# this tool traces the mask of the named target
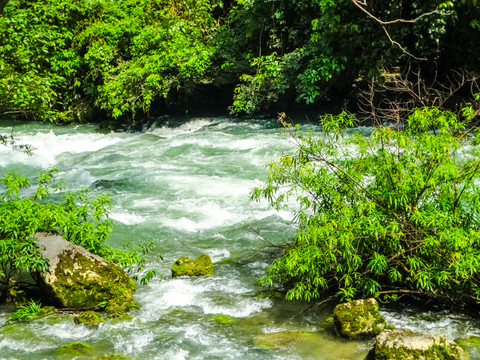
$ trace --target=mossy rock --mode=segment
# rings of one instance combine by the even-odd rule
[[[91,357],[95,356],[96,351],[94,347],[88,343],[80,342],[74,342],[64,345],[57,349],[57,354],[63,358],[68,359],[73,359],[76,357]]]
[[[117,314],[127,312],[132,310],[136,310],[140,308],[137,302],[136,302],[129,298],[119,297],[117,298],[112,300],[108,302],[107,306],[105,307],[105,311],[109,314]]]
[[[319,335],[315,333],[304,332],[298,331],[283,331],[281,332],[269,333],[258,335],[254,339],[254,345],[258,347],[271,349],[278,348],[284,348],[289,346],[297,342],[310,338],[315,337],[319,337]]]
[[[470,358],[466,351],[452,341],[447,339],[443,336],[436,334],[435,335],[422,333],[417,333],[410,330],[402,329],[385,329],[376,338],[376,343],[374,347],[368,354],[365,360],[469,360]]]
[[[113,354],[108,354],[104,356],[93,359],[95,360],[132,360],[132,358],[122,354],[115,354],[111,353]]]
[[[219,314],[216,314],[208,316],[211,318],[218,324],[225,324],[229,325],[234,324],[239,321],[238,320],[237,318],[227,315]]]
[[[110,323],[113,324],[117,324],[123,322],[129,322],[133,320],[133,316],[127,313],[114,313],[107,316],[111,319]]]
[[[47,316],[56,314],[57,311],[55,307],[51,306],[45,306],[40,308],[39,316],[41,317],[45,317]]]
[[[77,324],[81,324],[88,325],[97,326],[105,321],[99,314],[93,311],[88,311],[84,312],[80,315],[74,318],[74,322]]]
[[[100,303],[105,302],[118,304],[127,303],[134,303],[133,297],[136,287],[135,281],[129,278],[125,271],[117,265],[111,263],[79,246],[69,242],[57,235],[45,233],[37,233],[34,237],[37,241],[40,253],[49,260],[50,265],[48,271],[38,275],[38,282],[45,292],[49,294],[59,307],[83,309],[96,307]]]
[[[196,258],[197,259],[192,259],[188,257],[182,257],[177,260],[172,267],[172,278],[183,276],[214,276],[213,264],[209,255],[203,254]]]
[[[337,305],[334,310],[333,323],[335,331],[338,335],[351,339],[366,338],[372,337],[380,333],[386,326],[385,319],[380,315],[378,303],[375,299],[371,298],[369,299],[362,299],[342,304]]]
[[[457,339],[455,341],[458,345],[468,352],[470,355],[474,355],[474,354],[480,358],[480,336],[468,336],[468,337]]]

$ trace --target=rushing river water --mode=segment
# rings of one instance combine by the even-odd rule
[[[98,133],[95,126],[59,127],[49,124],[33,124],[15,125],[16,142],[31,144],[36,148],[32,157],[5,147],[0,149],[0,177],[11,169],[30,176],[52,165],[57,165],[70,190],[88,186],[93,192],[109,191],[113,201],[112,217],[117,223],[107,244],[120,248],[128,242],[155,241],[155,250],[147,255],[147,269],[156,268],[162,279],[153,279],[148,285],[138,285],[135,299],[142,307],[133,314],[133,320],[124,322],[107,321],[96,328],[73,324],[73,315],[66,314],[27,322],[6,324],[12,307],[0,307],[0,359],[60,359],[57,349],[62,345],[77,341],[91,343],[99,356],[109,353],[122,353],[136,359],[326,359],[363,359],[373,342],[343,341],[333,336],[328,311],[310,308],[304,303],[287,303],[274,297],[265,296],[265,291],[255,281],[263,275],[273,256],[266,245],[270,242],[280,245],[292,237],[289,212],[275,212],[263,204],[249,202],[250,189],[261,184],[267,174],[264,165],[292,147],[282,136],[275,122],[263,120],[236,121],[220,118],[197,118],[181,123],[154,128],[142,133]],[[479,323],[467,317],[391,310],[383,312],[390,324],[417,330],[439,332],[452,339],[469,335],[480,335]],[[214,262],[215,277],[171,279],[170,267],[181,256],[195,257],[203,253],[209,254]],[[287,331],[305,332],[310,335],[280,339],[277,348],[260,347],[258,340],[263,334],[280,333]],[[11,133],[12,123],[0,123],[0,133]],[[479,353],[474,349],[471,354],[472,358],[480,359]]]

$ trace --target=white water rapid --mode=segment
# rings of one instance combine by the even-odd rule
[[[87,186],[94,192],[106,191],[111,194],[113,205],[111,216],[117,223],[107,244],[120,248],[126,244],[153,240],[156,246],[147,256],[146,270],[155,268],[161,276],[144,285],[138,284],[136,299],[142,309],[132,313],[134,320],[121,322],[108,321],[95,328],[74,324],[73,315],[65,314],[38,320],[6,324],[13,307],[0,307],[0,359],[64,359],[57,349],[62,345],[77,341],[91,344],[97,356],[118,352],[134,359],[156,359],[177,360],[192,359],[289,359],[362,360],[373,343],[340,341],[332,334],[328,311],[309,309],[307,304],[270,298],[256,282],[265,272],[273,257],[266,240],[279,245],[291,239],[294,230],[290,224],[290,213],[272,211],[264,204],[252,203],[249,199],[251,189],[262,184],[267,174],[264,165],[291,148],[274,121],[252,120],[238,122],[223,118],[198,118],[169,126],[159,127],[143,133],[98,133],[95,126],[57,127],[50,124],[16,124],[14,130],[17,143],[25,143],[36,147],[32,156],[0,146],[0,177],[10,170],[30,176],[54,164],[60,169],[59,177],[65,181],[70,191]],[[388,321],[394,325],[441,332],[452,338],[468,335],[480,335],[479,324],[468,318],[452,317],[414,319],[418,315],[401,312],[385,312]],[[195,257],[203,253],[210,255],[214,263],[215,277],[171,279],[170,267],[181,256]],[[270,348],[258,344],[258,335],[283,331],[301,331],[315,335]],[[0,133],[11,133],[13,123],[0,122]]]

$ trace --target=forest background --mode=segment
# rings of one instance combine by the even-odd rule
[[[104,0],[75,1],[31,0],[2,0],[0,4],[3,13],[0,19],[0,115],[19,116],[23,118],[61,122],[83,122],[110,119],[116,123],[137,124],[176,111],[184,113],[201,105],[237,114],[288,111],[297,106],[331,103],[338,105],[356,106],[359,93],[368,88],[372,81],[388,74],[401,72],[414,61],[418,74],[429,83],[442,83],[452,75],[452,71],[463,71],[463,75],[478,71],[480,39],[480,8],[475,0],[444,1],[438,0],[420,1],[294,0],[122,0],[113,2]],[[465,88],[459,91],[460,102]]]

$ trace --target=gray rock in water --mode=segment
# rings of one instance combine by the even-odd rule
[[[352,339],[373,337],[385,328],[386,324],[384,318],[380,315],[378,303],[375,299],[371,298],[369,299],[362,299],[342,304],[337,305],[334,311],[334,329],[338,335]]]
[[[103,302],[108,302],[108,306],[120,306],[121,310],[137,306],[133,300],[136,284],[119,266],[109,262],[85,249],[70,242],[58,235],[46,233],[38,233],[33,236],[37,241],[41,255],[49,260],[50,265],[47,271],[37,275],[39,286],[45,290],[61,307],[72,308],[92,308]]]
[[[469,355],[459,346],[454,342],[445,338],[444,336],[421,333],[417,333],[410,330],[402,329],[388,329],[382,331],[376,338],[376,343],[374,348],[370,351],[365,360],[470,360]]]

